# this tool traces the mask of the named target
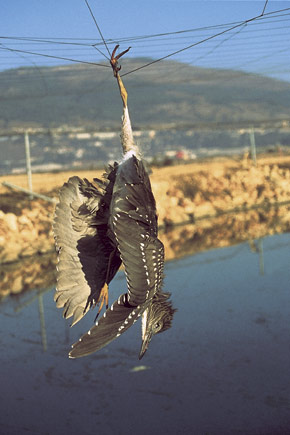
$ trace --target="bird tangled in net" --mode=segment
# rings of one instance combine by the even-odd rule
[[[134,141],[127,104],[127,93],[119,74],[118,60],[127,50],[115,57],[117,46],[112,54],[111,64],[118,83],[123,104],[121,139],[123,150],[123,160],[109,167],[101,180],[95,178],[93,183],[75,176],[71,178],[61,187],[53,228],[58,255],[57,276],[57,287],[54,298],[58,308],[63,308],[63,314],[65,318],[73,317],[72,325],[76,324],[94,305],[99,305],[98,315],[106,302],[106,310],[100,320],[72,346],[69,356],[75,358],[90,354],[102,348],[126,331],[141,317],[142,321],[142,342],[139,358],[143,356],[153,335],[164,331],[170,327],[175,310],[169,300],[170,294],[162,291],[164,260],[164,247],[158,236],[156,205],[149,178],[138,147]],[[108,287],[123,262],[128,288],[109,308],[108,303]]]

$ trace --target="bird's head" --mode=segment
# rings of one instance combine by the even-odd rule
[[[168,300],[171,294],[169,293],[158,292],[153,298],[151,303],[142,315],[142,342],[141,349],[139,355],[139,360],[143,357],[147,349],[152,338],[154,334],[160,333],[166,330],[171,327],[173,316],[176,310],[172,307],[172,303]]]

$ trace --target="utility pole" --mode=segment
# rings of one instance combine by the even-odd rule
[[[25,143],[26,162],[26,168],[28,183],[28,190],[32,192],[33,191],[32,186],[32,177],[31,164],[30,149],[30,145],[28,131],[25,131],[24,137]],[[32,196],[29,197],[32,199]]]
[[[260,274],[263,275],[264,275],[264,261],[263,244],[263,240],[261,237],[259,240],[258,238],[258,243],[259,261],[259,266]]]
[[[256,166],[256,149],[255,136],[254,129],[253,127],[250,131],[250,149],[251,159],[252,159],[255,166]]]
[[[42,293],[38,295],[38,303],[39,313],[41,332],[41,337],[43,349],[44,352],[47,351],[47,338],[45,324],[44,312],[43,299],[43,295]]]

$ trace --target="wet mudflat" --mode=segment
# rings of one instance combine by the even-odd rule
[[[140,324],[136,324],[125,334],[104,349],[91,356],[75,360],[68,359],[67,355],[71,344],[92,325],[95,313],[89,313],[81,323],[70,329],[53,302],[53,289],[41,292],[28,292],[17,297],[7,297],[0,306],[1,328],[0,341],[1,395],[0,433],[5,435],[24,434],[152,434],[260,434],[290,434],[290,234],[282,234],[221,249],[214,249],[167,263],[164,289],[172,292],[174,304],[178,309],[172,329],[154,337],[147,353],[142,361],[138,360],[141,339]],[[126,289],[125,279],[120,272],[111,287],[110,302]]]

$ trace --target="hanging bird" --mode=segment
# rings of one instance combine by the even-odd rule
[[[122,162],[109,167],[102,180],[94,179],[94,183],[75,177],[70,178],[60,191],[59,203],[56,208],[54,224],[54,233],[58,254],[57,277],[57,288],[54,298],[58,308],[63,308],[63,317],[68,318],[73,316],[72,326],[81,319],[92,306],[99,305],[98,315],[106,302],[106,310],[100,320],[72,346],[69,356],[73,358],[84,356],[101,349],[124,332],[142,316],[142,342],[139,358],[141,359],[147,349],[152,336],[169,328],[175,311],[169,299],[170,294],[162,291],[164,257],[164,246],[157,236],[157,221],[156,206],[149,178],[141,157],[141,153],[134,141],[127,103],[127,93],[119,74],[118,59],[126,53],[129,49],[116,56],[117,45],[111,56],[111,65],[118,84],[123,104],[123,111],[121,137],[123,156]],[[108,308],[108,286],[120,267],[122,262],[124,266],[128,291],[120,297]]]

